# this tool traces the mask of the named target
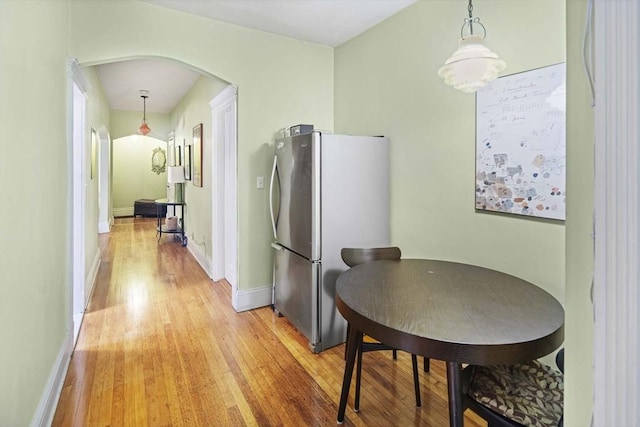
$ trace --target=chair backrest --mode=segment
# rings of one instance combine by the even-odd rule
[[[557,353],[556,358],[556,364],[559,370],[563,373],[564,373],[564,348],[563,348]]]
[[[401,250],[397,247],[379,247],[377,248],[343,248],[341,251],[341,256],[343,260],[350,268],[360,264],[380,260],[399,260],[401,257]]]

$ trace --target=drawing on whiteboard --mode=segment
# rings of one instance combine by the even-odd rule
[[[565,63],[554,65],[499,78],[476,93],[476,209],[560,220],[565,220],[566,128],[565,106],[566,90]]]

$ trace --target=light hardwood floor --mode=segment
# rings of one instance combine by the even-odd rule
[[[226,282],[212,282],[185,248],[165,235],[158,244],[155,238],[155,219],[116,219],[111,233],[100,236],[102,262],[64,385],[53,423],[59,426],[335,426],[344,365],[344,344],[317,354],[310,353],[304,338],[283,318],[278,317],[267,307],[237,314],[231,306],[230,287]],[[432,360],[431,373],[421,372],[422,408],[415,407],[410,356],[402,351],[394,362],[389,352],[365,353],[360,413],[353,412],[353,384],[344,426],[448,426],[446,378],[444,363]],[[464,426],[477,427],[487,425],[467,410]]]

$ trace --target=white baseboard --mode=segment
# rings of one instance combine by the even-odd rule
[[[273,285],[267,285],[265,286],[244,291],[237,291],[237,303],[232,306],[238,312],[247,311],[253,309],[271,305],[272,303],[273,289]],[[201,247],[196,244],[191,244],[189,240],[187,247],[192,255],[207,274],[212,280],[217,280],[212,278],[212,261],[206,258],[206,256]]]
[[[123,208],[114,208],[113,211],[113,216],[116,217],[130,217],[134,215],[134,207],[127,207]]]
[[[85,310],[87,306],[94,289],[96,282],[97,275],[101,261],[101,251],[98,246],[93,262],[85,280],[85,300],[84,304]]]
[[[199,245],[191,243],[190,239],[188,239],[187,244],[187,248],[192,255],[200,265],[202,269],[206,272],[206,273],[211,279],[211,262],[206,258],[206,254]]]
[[[237,303],[233,308],[238,312],[245,311],[261,307],[272,305],[272,295],[273,287],[269,285],[266,286],[249,290],[237,292]]]
[[[72,328],[68,329],[52,368],[35,413],[30,423],[30,427],[47,427],[51,425],[62,389],[70,361],[71,355],[73,349]]]
[[[110,221],[103,221],[98,223],[98,232],[99,234],[108,233],[110,232]]]

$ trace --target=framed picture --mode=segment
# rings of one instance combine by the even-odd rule
[[[202,169],[203,159],[203,127],[202,122],[193,128],[192,157],[192,175],[193,185],[199,187],[203,187],[203,173]]]
[[[177,143],[175,147],[176,149],[176,166],[182,166],[183,162],[182,161],[182,149],[183,149],[182,145],[178,144]]]
[[[186,145],[185,143],[184,149],[185,147],[184,156],[184,166],[185,180],[186,180],[190,181],[191,179],[192,150],[192,145]]]
[[[169,135],[169,136],[167,144],[167,166],[171,167],[172,166],[176,166],[176,162],[175,155],[176,151],[175,147],[175,143],[174,132],[172,131]]]

